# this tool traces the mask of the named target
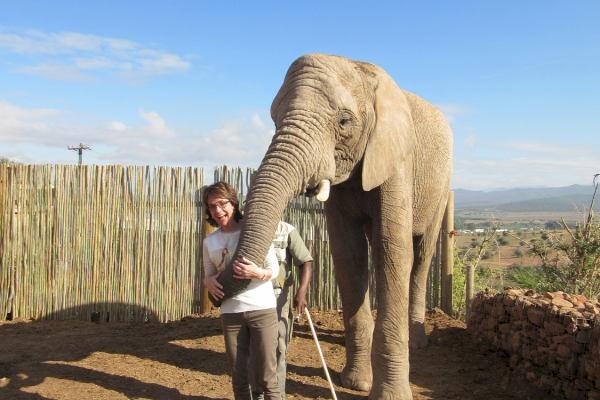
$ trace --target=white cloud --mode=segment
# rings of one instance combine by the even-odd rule
[[[463,144],[465,147],[470,148],[474,147],[475,144],[478,140],[478,136],[476,135],[470,135],[464,139]]]
[[[252,117],[252,122],[255,127],[261,129],[265,129],[265,126],[259,115],[256,112]]]
[[[184,72],[189,69],[191,63],[187,61],[183,61],[179,56],[172,54],[158,54],[155,52],[149,55],[154,58],[140,58],[139,63],[143,66],[142,73],[153,75],[179,72]]]
[[[117,131],[122,132],[123,132],[129,129],[124,123],[117,121],[111,121],[107,126],[108,129]]]
[[[460,114],[470,113],[475,112],[471,108],[465,105],[454,103],[440,103],[434,105],[441,110],[444,115],[448,124],[452,124],[456,122],[456,116]]]
[[[57,154],[56,158],[62,159],[67,146],[83,142],[95,149],[94,156],[98,162],[108,164],[130,164],[191,165],[212,167],[221,164],[258,167],[274,133],[273,128],[266,127],[257,113],[247,118],[230,121],[221,121],[219,128],[207,133],[198,133],[172,127],[155,111],[138,110],[140,124],[128,125],[120,121],[113,121],[85,123],[73,123],[74,117],[70,112],[47,109],[30,109],[22,108],[4,101],[0,101],[0,151],[12,151],[22,145],[42,147],[46,149],[44,157],[52,153]],[[52,162],[51,159],[44,158],[43,162]]]
[[[80,51],[99,52],[103,50],[116,51],[127,51],[141,48],[141,45],[129,40],[102,37],[94,35],[72,32],[52,33],[48,34],[34,30],[28,30],[22,35],[0,33],[0,46],[8,49],[14,52],[21,53],[65,54],[70,54],[76,51]]]
[[[46,64],[40,64],[36,66],[26,66],[16,69],[15,72],[36,75],[49,79],[56,80],[83,81],[95,81],[99,79],[94,76],[82,73],[78,70],[76,66],[72,65]]]
[[[561,155],[565,154],[572,155],[581,155],[590,154],[591,150],[589,147],[572,145],[563,143],[551,143],[535,141],[511,141],[509,142],[503,142],[491,143],[490,146],[503,148],[511,150],[534,153],[540,153]]]
[[[140,118],[151,123],[139,132],[143,134],[148,134],[152,137],[169,139],[167,138],[174,138],[175,134],[174,130],[166,126],[165,120],[159,116],[159,114],[155,111],[151,111],[146,113],[141,107],[139,113]]]
[[[452,188],[479,189],[493,187],[515,187],[541,185],[557,187],[575,184],[590,184],[592,176],[600,170],[600,158],[595,153],[584,157],[577,153],[571,154],[567,152],[559,156],[545,154],[541,156],[537,154],[528,154],[523,157],[508,156],[501,159],[465,157],[454,157]]]
[[[27,54],[29,59],[33,56],[44,56],[44,61],[36,65],[23,65],[14,69],[14,72],[33,74],[49,79],[87,81],[98,79],[101,72],[115,72],[124,77],[135,80],[145,76],[187,72],[191,66],[191,61],[185,61],[178,55],[145,47],[138,43],[125,39],[103,37],[94,35],[72,32],[53,33],[47,34],[43,32],[29,30],[21,34],[0,32],[0,47],[18,54]]]

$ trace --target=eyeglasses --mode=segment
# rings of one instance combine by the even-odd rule
[[[209,209],[209,210],[214,211],[218,208],[217,207],[223,210],[226,205],[231,202],[228,200],[222,200],[208,205]]]

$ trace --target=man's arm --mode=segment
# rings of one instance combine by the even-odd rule
[[[312,274],[312,263],[313,259],[310,253],[298,232],[297,229],[292,229],[288,236],[288,250],[292,259],[293,264],[299,267],[299,287],[294,299],[293,305],[299,316],[307,305],[306,297]]]
[[[296,293],[294,300],[293,305],[297,312],[299,316],[307,305],[307,301],[306,297],[312,274],[312,263],[313,262],[309,261],[299,266],[300,272],[300,278],[299,287]]]

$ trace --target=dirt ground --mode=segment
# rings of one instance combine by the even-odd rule
[[[180,321],[163,324],[96,323],[72,321],[14,321],[0,322],[0,399],[154,399],[158,400],[209,399],[232,399],[231,380],[228,374],[218,310],[208,315],[187,317]],[[429,311],[426,327],[431,343],[428,348],[410,352],[410,380],[415,399],[542,399],[548,396],[529,386],[510,372],[507,355],[473,343],[462,322],[449,318],[440,311]],[[287,398],[293,399],[326,399],[331,395],[308,324],[304,318],[295,328],[295,333],[288,352]],[[363,399],[368,394],[340,388],[340,374],[345,361],[342,314],[337,311],[313,312],[312,316],[338,399]]]

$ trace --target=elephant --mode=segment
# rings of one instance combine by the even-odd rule
[[[351,60],[344,57],[314,53],[302,56],[293,62],[271,107],[271,116],[275,124],[275,133],[248,193],[239,243],[232,260],[245,257],[259,264],[265,258],[279,220],[288,202],[300,194],[315,195],[324,205],[332,255],[343,308],[346,348],[346,364],[341,374],[343,387],[370,392],[369,399],[413,399],[409,383],[409,349],[424,348],[428,342],[424,327],[426,279],[447,201],[452,171],[452,132],[441,111],[420,97],[401,89],[383,69],[373,64]],[[234,278],[229,264],[219,278],[227,298],[240,292],[249,283]],[[369,302],[368,273],[368,246],[370,246],[376,279],[377,319],[374,324]]]

